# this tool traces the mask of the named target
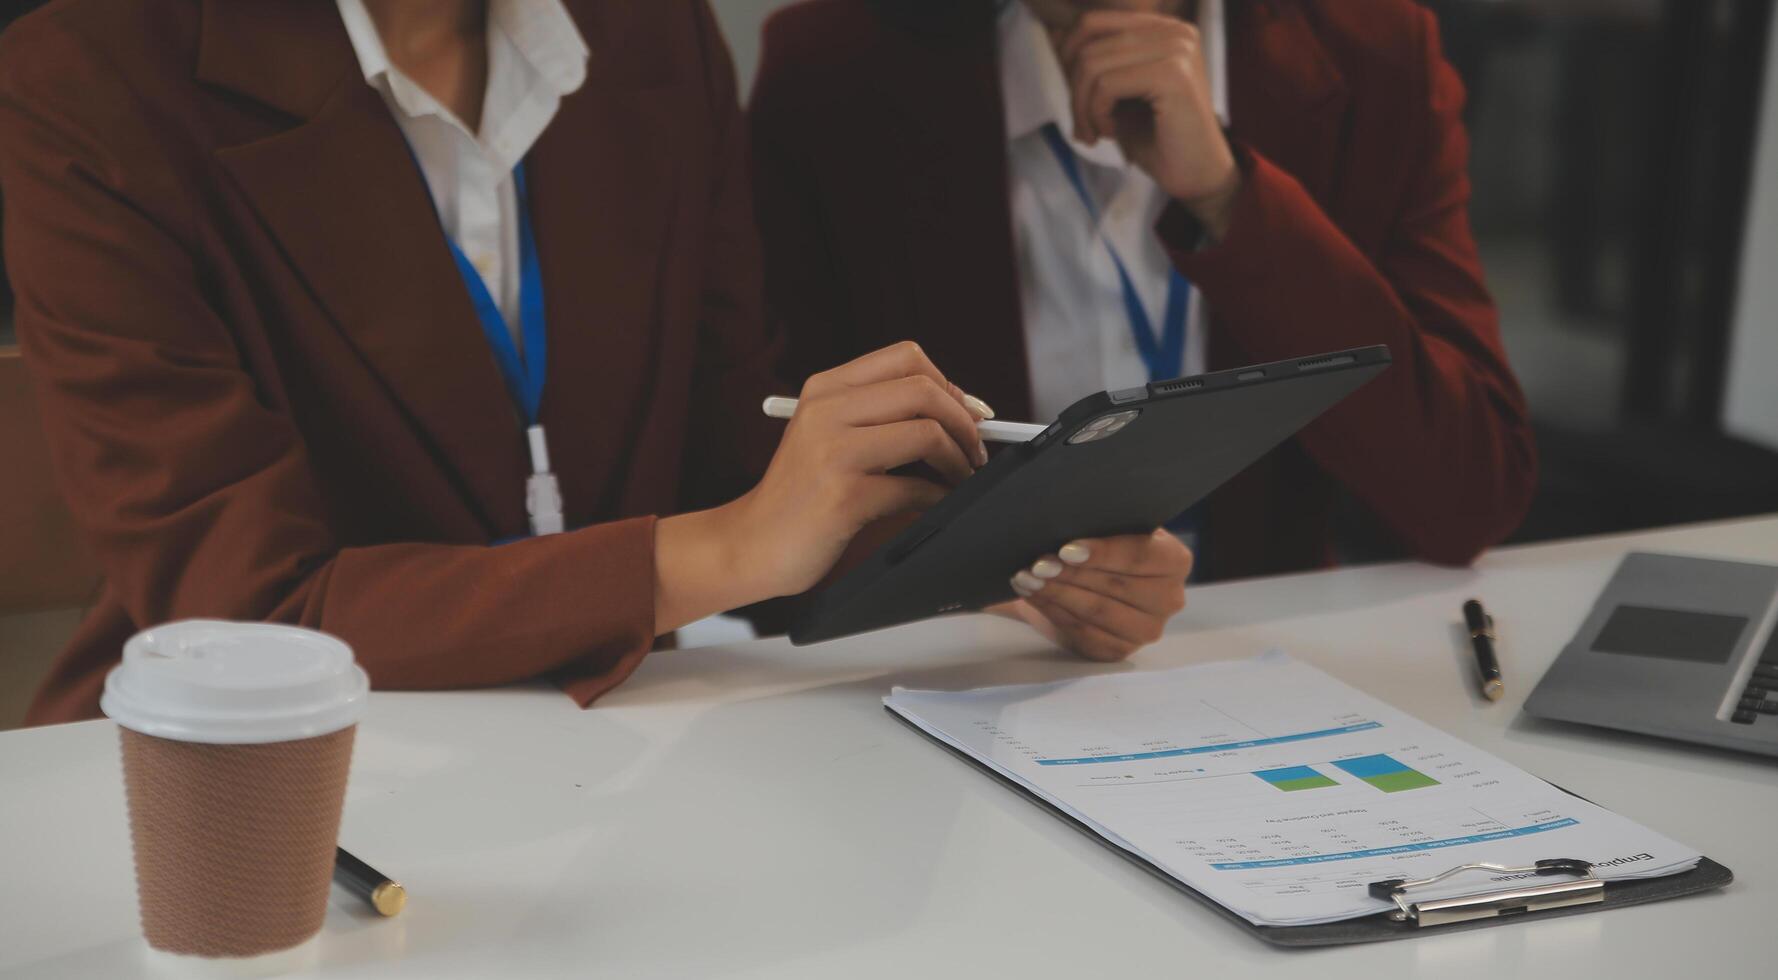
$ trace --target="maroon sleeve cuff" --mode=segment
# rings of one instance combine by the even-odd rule
[[[655,535],[658,521],[652,515],[603,526],[598,554],[569,577],[573,590],[596,590],[601,599],[594,604],[563,595],[560,614],[567,616],[570,608],[621,610],[623,624],[615,630],[608,614],[584,625],[596,635],[603,634],[606,638],[584,654],[553,672],[552,680],[582,708],[590,707],[597,699],[626,680],[654,647]]]

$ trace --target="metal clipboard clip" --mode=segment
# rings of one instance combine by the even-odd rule
[[[1603,902],[1605,881],[1593,876],[1591,863],[1575,859],[1541,860],[1530,866],[1514,867],[1491,863],[1464,864],[1432,877],[1418,880],[1392,879],[1373,882],[1367,887],[1372,897],[1396,903],[1397,909],[1387,914],[1392,921],[1411,922],[1421,928],[1483,918],[1512,915]],[[1544,883],[1531,883],[1473,895],[1412,902],[1406,893],[1411,889],[1427,887],[1462,873],[1471,871],[1485,871],[1498,874],[1575,875],[1575,880]]]

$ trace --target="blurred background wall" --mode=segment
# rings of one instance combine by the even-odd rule
[[[1755,178],[1748,209],[1748,221],[1739,277],[1739,293],[1729,358],[1729,377],[1725,413],[1726,428],[1733,434],[1778,451],[1778,294],[1778,16],[1772,16],[1768,24],[1767,62],[1761,99],[1759,135],[1755,159]]]
[[[1756,148],[1778,137],[1778,97],[1764,98],[1774,36],[1771,0],[1427,0],[1440,17],[1448,54],[1470,88],[1474,227],[1502,317],[1507,346],[1532,402],[1544,467],[1539,494],[1521,540],[1711,518],[1778,508],[1778,474],[1771,380],[1778,375],[1778,307],[1772,291],[1778,218],[1769,202],[1778,192],[1778,154],[1755,166]]]
[[[712,6],[727,38],[736,64],[737,73],[743,92],[747,90],[754,75],[758,60],[760,29],[771,12],[788,4],[793,0],[713,0]]]

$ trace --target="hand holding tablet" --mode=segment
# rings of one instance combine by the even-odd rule
[[[834,583],[809,597],[789,634],[794,643],[810,643],[957,611],[983,609],[1021,596],[1013,581],[1034,555],[1056,554],[1070,542],[1151,534],[1386,368],[1391,361],[1387,347],[1375,346],[1216,372],[1084,397],[1029,442],[1010,446],[936,503],[904,531]],[[1052,581],[1068,572],[1039,562]],[[1053,600],[1045,613],[1067,611]]]
[[[1021,598],[990,610],[1027,623],[1052,643],[1090,659],[1110,661],[1124,660],[1139,648],[1158,639],[1168,618],[1184,606],[1184,584],[1194,559],[1183,543],[1161,529],[1150,535],[1130,535],[1070,543],[1011,576],[1012,586]],[[1028,442],[1045,432],[1045,425],[995,420],[986,403],[966,394],[961,401],[979,418],[975,428],[984,442],[1014,444]],[[790,421],[800,404],[797,398],[774,396],[763,399],[762,410],[767,417]],[[1089,431],[1092,436],[1108,435],[1125,421],[1112,416]]]
[[[1138,534],[1072,541],[1012,576],[1012,586],[1020,600],[988,609],[1026,622],[1053,642],[1093,660],[1116,661],[1159,639],[1168,619],[1185,607],[1184,583],[1189,576],[1195,558],[1183,542],[1163,528],[1146,535]]]

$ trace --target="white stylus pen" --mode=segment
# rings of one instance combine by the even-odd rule
[[[993,420],[982,420],[977,422],[978,432],[984,441],[1000,443],[1021,443],[1030,441],[1046,429],[1044,425]],[[762,405],[763,413],[770,418],[788,420],[793,416],[798,404],[798,398],[772,396],[766,398]]]

